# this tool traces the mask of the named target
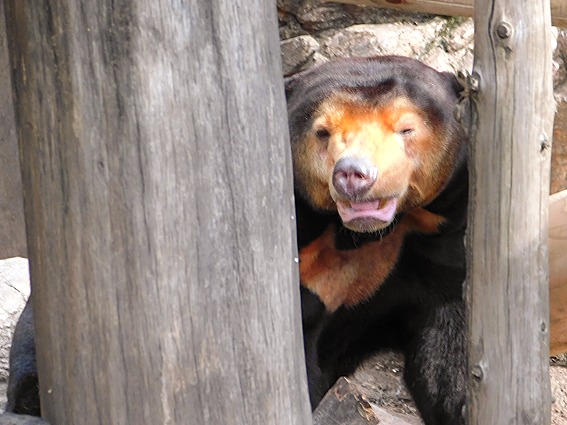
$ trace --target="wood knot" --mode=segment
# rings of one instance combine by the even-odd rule
[[[509,23],[505,22],[501,22],[498,26],[496,30],[498,37],[502,39],[506,39],[510,37],[512,33],[512,27]]]

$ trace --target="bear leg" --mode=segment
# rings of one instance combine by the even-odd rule
[[[432,307],[428,312],[429,316],[422,321],[423,325],[419,327],[406,350],[406,361],[404,377],[419,410],[426,425],[464,425],[464,408],[466,397],[466,365],[467,359],[465,345],[465,305],[460,300]]]
[[[10,354],[9,377],[7,395],[7,406],[6,410],[9,412],[34,416],[40,416],[40,408],[38,378],[36,364],[35,341],[35,335],[33,325],[33,316],[31,303],[29,299],[15,327]]]

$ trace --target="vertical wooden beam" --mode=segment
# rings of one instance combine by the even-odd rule
[[[473,128],[469,228],[467,245],[470,251],[468,260],[469,348],[469,388],[468,425],[505,424],[529,425],[550,423],[550,393],[548,367],[548,270],[547,247],[549,169],[554,105],[552,94],[550,9],[548,0],[475,0],[475,62],[469,84],[473,102]]]
[[[42,406],[45,417],[54,424],[246,424],[271,425],[310,424],[310,417],[301,338],[291,169],[275,5],[261,0],[168,1],[164,0],[5,0],[17,102],[17,123],[23,163],[26,208]]]
[[[0,2],[0,259],[18,256],[27,256],[26,241],[23,210],[23,196],[19,163],[12,95],[11,79],[8,53],[3,4]]]

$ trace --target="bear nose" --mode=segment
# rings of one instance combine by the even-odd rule
[[[335,164],[332,181],[335,189],[339,194],[348,198],[352,198],[363,194],[368,191],[377,179],[378,169],[374,165],[363,159],[351,157],[346,157],[341,159]]]

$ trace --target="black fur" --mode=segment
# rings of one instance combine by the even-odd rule
[[[31,304],[29,299],[16,325],[10,352],[9,377],[7,395],[7,403],[6,410],[9,412],[34,416],[40,416],[40,408],[38,378],[36,365],[35,342],[35,337]]]

